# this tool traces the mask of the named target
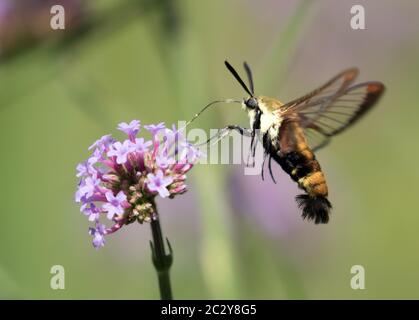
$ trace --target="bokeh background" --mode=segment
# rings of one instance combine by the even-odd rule
[[[318,226],[302,221],[294,200],[298,190],[288,177],[275,168],[278,185],[257,176],[244,176],[243,165],[199,165],[191,172],[188,193],[176,199],[159,202],[164,232],[170,239],[175,251],[175,260],[171,274],[175,298],[336,299],[419,298],[419,273],[418,150],[419,3],[410,0],[332,1],[250,1],[137,0],[67,1],[0,0],[0,115],[1,167],[0,298],[43,299],[155,299],[159,297],[156,275],[150,260],[150,231],[147,225],[134,224],[109,237],[106,246],[98,251],[94,250],[87,232],[88,222],[73,199],[76,184],[75,167],[88,156],[87,147],[105,133],[117,134],[117,122],[139,119],[144,123],[165,122],[169,124],[188,119],[207,102],[220,98],[243,97],[243,91],[222,65],[226,58],[239,67],[244,59],[253,67],[256,91],[286,101],[309,91],[346,67],[357,66],[361,71],[360,80],[381,80],[388,90],[378,106],[363,120],[317,155],[327,176],[334,211],[329,225]],[[205,114],[194,125],[205,129],[221,127],[229,123],[247,124],[246,116],[240,109],[220,106]],[[66,9],[66,31],[50,30],[50,9],[53,4],[63,4]],[[367,30],[351,30],[350,9],[355,3],[365,5]],[[65,267],[66,290],[51,290],[50,285],[50,267],[57,264]],[[359,264],[365,267],[366,290],[354,290],[350,288],[351,266]]]

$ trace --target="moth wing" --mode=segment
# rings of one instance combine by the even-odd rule
[[[289,116],[297,118],[306,135],[309,145],[314,151],[323,147],[329,143],[331,137],[343,131],[358,120],[378,101],[385,89],[383,84],[379,82],[367,82],[351,86],[349,86],[353,81],[357,73],[357,69],[348,69],[337,76],[323,86],[300,98],[292,101],[284,105],[275,112],[279,112],[281,117],[285,117]]]

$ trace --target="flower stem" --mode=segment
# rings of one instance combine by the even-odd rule
[[[163,237],[158,215],[157,213],[153,219],[152,218],[151,225],[152,236],[153,240],[149,242],[151,247],[152,253],[152,260],[158,276],[159,286],[160,290],[161,300],[172,300],[172,294],[169,271],[173,261],[173,254],[171,246],[167,238],[166,237],[167,245],[169,250],[169,254],[166,254],[164,244]]]

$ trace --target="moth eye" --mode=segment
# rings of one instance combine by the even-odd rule
[[[257,108],[258,106],[257,100],[254,98],[249,98],[245,103],[248,108],[253,109]]]

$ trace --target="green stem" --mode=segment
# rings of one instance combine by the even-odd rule
[[[166,254],[164,244],[163,237],[158,215],[157,215],[152,219],[151,224],[151,228],[153,241],[150,241],[150,244],[152,252],[152,260],[155,268],[157,272],[159,284],[160,291],[160,295],[162,300],[173,300],[171,287],[170,276],[169,272],[173,261],[173,254],[171,246],[168,240],[166,239],[169,250],[169,254]]]

